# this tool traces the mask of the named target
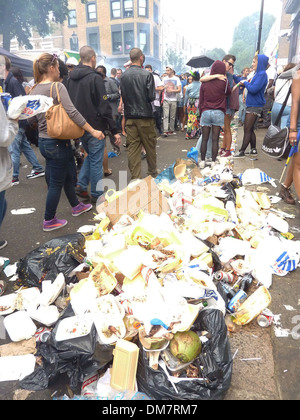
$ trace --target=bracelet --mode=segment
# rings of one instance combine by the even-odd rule
[[[290,129],[290,132],[294,133],[298,133],[298,130]]]

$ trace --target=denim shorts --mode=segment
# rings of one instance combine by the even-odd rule
[[[201,117],[201,120],[200,125],[203,126],[210,126],[208,127],[214,126],[218,126],[223,127],[224,125],[224,112],[223,112],[219,110],[206,110],[208,111],[204,111]]]
[[[251,114],[255,114],[259,117],[260,117],[263,110],[263,107],[247,107],[246,110],[246,114],[253,113]]]

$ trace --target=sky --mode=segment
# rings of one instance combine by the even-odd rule
[[[161,0],[162,10],[163,14],[172,16],[185,34],[187,33],[193,37],[197,37],[200,42],[206,49],[221,48],[228,52],[232,44],[234,30],[243,18],[251,15],[256,12],[261,10],[261,0],[165,0]],[[271,14],[277,17],[281,15],[282,7],[282,0],[264,0],[264,12]]]

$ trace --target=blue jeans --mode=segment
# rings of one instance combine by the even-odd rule
[[[246,108],[246,104],[243,100],[243,96],[241,93],[239,96],[239,122],[240,120],[243,124],[245,122]]]
[[[7,207],[7,203],[5,197],[5,191],[1,191],[3,192],[0,192],[0,229],[1,227],[1,226],[5,216]]]
[[[86,132],[81,139],[82,140],[82,144],[87,154],[79,174],[78,180],[78,184],[82,190],[87,191],[89,183],[91,184],[91,196],[97,199],[99,197],[103,194],[103,186],[102,182],[103,178],[103,158],[104,154],[105,142],[104,141],[100,141],[92,136],[92,135]]]
[[[280,125],[281,129],[286,128],[284,127],[289,127],[288,122],[290,115],[291,111],[291,107],[290,106],[286,106],[286,107],[284,110]],[[281,110],[282,106],[283,105],[276,102],[274,102],[272,109],[271,119],[272,121],[273,126],[274,125],[279,114]]]
[[[26,158],[32,166],[33,170],[41,172],[43,168],[38,161],[38,160],[25,134],[25,128],[20,128],[13,142],[9,148],[9,152],[10,152],[13,164],[13,177],[19,178],[20,162],[20,158],[22,152]]]
[[[64,188],[65,193],[72,208],[78,205],[79,203],[75,190],[76,182],[76,166],[71,143],[70,141],[51,139],[47,139],[39,138],[39,145],[40,151],[46,162],[45,176],[48,187],[48,192],[46,200],[45,220],[48,221],[54,219],[60,199],[62,190]]]

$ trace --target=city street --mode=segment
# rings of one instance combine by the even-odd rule
[[[225,400],[300,400],[300,367],[299,360],[300,338],[300,295],[299,270],[283,278],[273,277],[273,284],[270,290],[272,301],[270,308],[275,315],[279,315],[280,325],[265,329],[259,327],[255,321],[242,328],[240,332],[230,335],[231,351],[235,354],[231,387]],[[76,232],[83,225],[92,224],[92,212],[76,218],[71,216],[71,210],[63,192],[57,216],[68,220],[68,225],[63,229],[49,233],[43,232],[42,227],[46,194],[45,178],[30,180],[25,179],[32,169],[23,156],[20,172],[20,184],[8,190],[6,196],[8,203],[7,214],[1,229],[1,239],[8,240],[8,246],[0,252],[1,256],[9,258],[12,264],[24,257],[35,248],[53,238]],[[184,140],[184,134],[178,131],[176,135],[165,138],[161,137],[158,141],[158,167],[160,172],[170,166],[178,158],[186,158],[191,147],[195,146],[195,142]],[[11,382],[0,383],[0,399],[5,400],[17,399],[40,400],[47,400],[70,393],[68,378],[61,378],[47,390],[29,393],[18,393],[18,383]],[[285,162],[279,162],[261,154],[261,144],[266,130],[257,130],[259,158],[254,162],[248,158],[235,160],[234,174],[238,174],[249,168],[258,167],[276,180],[280,178]],[[123,146],[121,156],[109,160],[109,166],[113,171],[113,176],[104,180],[109,183],[107,187],[119,189],[119,185],[124,186],[124,178],[127,171],[127,153]],[[275,206],[286,212],[296,215],[296,219],[288,220],[295,240],[300,240],[300,215],[299,206],[288,206],[282,202]],[[12,215],[11,209],[34,208],[35,212],[28,215]],[[273,195],[277,192],[270,184],[265,184],[268,194]],[[242,143],[243,128],[238,129],[238,146]],[[38,149],[33,147],[40,161],[44,166],[44,161]],[[147,176],[147,162],[143,160],[143,176]],[[9,290],[14,290],[14,282],[9,284]],[[124,171],[120,180],[119,171]],[[0,272],[0,279],[5,275]],[[4,341],[0,339],[0,346]]]

